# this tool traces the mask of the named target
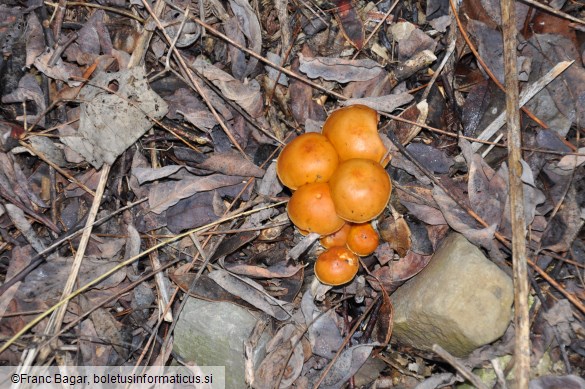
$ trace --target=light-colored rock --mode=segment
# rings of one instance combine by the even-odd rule
[[[200,366],[225,366],[225,389],[238,389],[245,388],[244,358],[244,343],[249,337],[261,313],[252,314],[249,310],[227,302],[211,302],[190,297],[179,317],[174,333],[174,341],[173,350],[185,360],[194,362]],[[265,345],[271,337],[266,330],[260,338],[254,357],[255,368],[265,356]]]
[[[398,342],[424,350],[430,351],[435,343],[454,355],[461,357],[466,355],[478,347],[494,341],[503,335],[511,320],[511,307],[513,300],[513,284],[511,278],[485,257],[481,251],[459,234],[453,233],[447,237],[424,270],[397,290],[391,297],[394,305],[394,321],[393,336]]]

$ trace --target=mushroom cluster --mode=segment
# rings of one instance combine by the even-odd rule
[[[322,235],[321,243],[327,250],[318,257],[315,266],[315,274],[322,283],[330,285],[342,285],[352,280],[359,268],[359,256],[369,256],[377,247],[379,240],[378,235],[371,223],[385,208],[390,197],[392,184],[384,167],[386,163],[386,149],[378,132],[378,112],[364,105],[353,105],[333,111],[325,122],[321,133],[306,133],[297,137],[284,147],[277,161],[277,174],[282,183],[293,191],[287,209],[289,217],[295,226],[304,234],[312,232]]]

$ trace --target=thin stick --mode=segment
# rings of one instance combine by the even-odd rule
[[[362,48],[366,46],[367,44],[376,33],[394,9],[399,1],[400,0],[395,0],[383,17],[378,23],[371,33],[368,36],[364,42]],[[361,51],[363,49],[358,49],[352,58],[352,59],[356,59],[356,58]]]
[[[239,44],[228,37],[208,24],[195,17],[191,17],[191,20],[198,24],[210,32],[223,40],[233,46],[255,58],[269,66],[280,71],[281,72],[304,83],[333,97],[335,97],[341,100],[346,100],[349,99],[345,96],[330,90],[320,85],[309,80],[305,77],[287,69],[273,62],[251,50]]]
[[[514,292],[515,347],[514,354],[516,362],[515,367],[515,387],[519,389],[528,388],[530,377],[530,356],[531,352],[530,339],[529,304],[528,306],[529,288],[526,255],[526,224],[524,206],[523,184],[521,179],[522,173],[521,134],[517,63],[516,10],[514,0],[500,0],[502,17],[505,80],[506,88],[506,118],[508,142],[509,186],[510,216],[512,235],[512,252]]]
[[[481,389],[489,389],[487,385],[482,382],[481,379],[474,374],[462,363],[455,357],[435,343],[432,347],[433,351],[452,366],[459,372],[459,374],[473,384],[476,388]]]
[[[227,221],[250,215],[257,212],[267,209],[277,207],[286,203],[287,201],[280,202],[244,212],[220,219],[206,225],[185,232],[177,235],[149,248],[146,250],[127,260],[122,262],[108,271],[101,275],[64,297],[56,304],[49,308],[26,325],[17,333],[13,336],[5,343],[0,346],[0,354],[13,344],[17,340],[58,308],[68,303],[69,301],[110,276],[111,275],[145,255],[151,252],[183,238],[189,235],[223,223]]]
[[[446,51],[443,59],[439,66],[435,71],[430,81],[427,85],[425,90],[423,93],[421,100],[426,100],[430,92],[432,87],[436,81],[442,70],[451,56],[454,52],[456,47],[456,41],[454,38],[450,43]]]
[[[570,66],[572,65],[574,61],[563,61],[554,66],[551,70],[538,80],[529,85],[530,86],[523,90],[520,96],[519,103],[520,107],[524,106],[528,102],[547,85],[556,78]],[[507,110],[499,114],[499,116],[477,136],[477,140],[488,140],[504,125],[507,112]],[[472,148],[475,152],[483,145],[475,142],[472,144]]]
[[[19,140],[19,144],[33,154],[53,168],[67,179],[67,180],[76,184],[82,189],[86,191],[90,195],[94,196],[97,194],[89,188],[84,184],[74,177],[72,176],[63,169],[54,163],[42,152],[36,149],[33,146]]]
[[[472,43],[467,33],[463,27],[460,19],[457,13],[457,9],[455,5],[454,0],[449,0],[451,8],[453,12],[459,29],[465,41],[477,60],[488,75],[497,86],[506,94],[506,90],[505,88],[489,68],[485,62],[479,54],[475,47]],[[522,110],[525,113],[540,126],[545,129],[549,127],[538,118],[529,110],[523,106]]]
[[[71,294],[77,278],[81,265],[91,234],[93,225],[96,219],[104,192],[111,167],[109,164],[104,164],[102,170],[96,193],[91,206],[86,223],[86,226],[80,240],[70,273],[62,293],[62,299]],[[68,304],[64,303],[54,313],[51,317],[44,334],[56,333],[60,330],[62,323]],[[42,354],[51,352],[50,348],[46,348],[41,351],[41,359],[45,359],[46,355]]]
[[[585,25],[585,21],[581,19],[576,18],[566,13],[551,7],[545,4],[532,0],[520,0],[521,2],[529,4],[532,6],[536,7],[551,13],[559,17],[564,18],[571,21],[576,23]]]
[[[202,98],[204,100],[210,111],[222,129],[236,148],[241,153],[244,158],[248,160],[250,159],[236,140],[230,130],[216,110],[206,94],[192,74],[183,57],[176,47],[172,47],[171,49],[187,77],[188,77],[191,84]],[[141,0],[145,8],[151,15],[157,26],[169,44],[172,44],[172,40],[165,30],[157,15],[155,15],[146,0]]]

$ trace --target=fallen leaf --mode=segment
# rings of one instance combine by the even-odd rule
[[[215,174],[202,177],[194,176],[177,181],[167,181],[154,184],[150,187],[148,201],[151,212],[159,214],[175,204],[180,200],[191,196],[197,193],[208,191],[222,187],[234,185],[243,181],[241,177],[226,176],[219,174]]]
[[[151,118],[159,119],[167,113],[167,104],[149,87],[144,68],[140,67],[135,67],[115,73],[100,73],[88,84],[83,87],[80,94],[82,100],[80,122],[77,137],[61,137],[61,141],[78,152],[98,170],[104,163],[113,164],[117,157],[138,140],[153,125]],[[112,84],[119,86],[115,94],[109,90]]]
[[[334,356],[336,352],[343,344],[343,339],[338,325],[337,316],[334,310],[330,310],[323,312],[315,305],[313,296],[310,291],[306,291],[303,296],[301,303],[301,308],[308,331],[308,336],[312,351],[316,355],[330,359]]]
[[[400,257],[404,257],[410,248],[411,246],[411,234],[410,229],[403,217],[393,220],[387,219],[379,225],[379,232],[383,241],[387,242],[390,248],[396,252]]]
[[[363,344],[352,346],[344,350],[335,362],[320,387],[324,389],[331,389],[340,387],[353,376],[366,361],[369,358],[374,347],[380,346],[379,342],[378,343]]]
[[[342,83],[346,83],[352,81],[366,81],[378,76],[384,69],[380,64],[370,59],[356,60],[352,60],[336,58],[322,57],[306,57],[301,53],[299,53],[299,59],[300,63],[299,70],[305,74],[310,78],[316,78],[320,77],[326,80],[336,81]]]
[[[419,273],[431,260],[432,255],[421,255],[409,250],[406,256],[397,260],[393,260],[387,261],[385,265],[373,271],[371,276],[366,277],[371,286],[376,290],[380,290],[381,286],[386,292],[390,293],[395,290],[407,280]],[[375,255],[380,258],[388,255],[394,251],[387,244],[383,244],[378,247]]]
[[[221,90],[222,94],[227,98],[233,101],[244,109],[248,114],[254,118],[258,117],[262,114],[263,104],[262,96],[260,92],[260,86],[256,80],[241,82],[222,70],[212,65],[201,57],[197,57],[190,66],[204,77],[210,81]]]
[[[226,265],[226,270],[227,270],[233,273],[254,278],[286,278],[294,275],[304,266],[300,265],[296,265],[288,266],[283,263],[278,263],[267,268],[250,265]]]
[[[392,112],[401,106],[411,102],[414,98],[411,94],[404,92],[400,93],[375,97],[356,98],[348,99],[341,104],[344,106],[359,104],[365,105],[375,110],[388,113]]]
[[[12,93],[2,96],[1,103],[25,103],[29,104],[31,100],[34,104],[34,108],[37,113],[33,115],[27,114],[27,121],[35,121],[40,114],[46,109],[44,95],[35,77],[31,74],[25,74],[19,81],[18,86]],[[40,118],[39,123],[41,126],[45,126],[45,118],[44,116]],[[18,120],[23,120],[24,118],[19,117]]]
[[[35,12],[29,13],[27,18],[26,37],[26,66],[30,67],[38,56],[43,53],[46,47],[43,34],[42,27]]]
[[[215,270],[209,273],[209,278],[213,280],[219,285],[230,293],[242,299],[263,312],[281,321],[286,320],[290,318],[289,304],[271,297],[265,292],[263,287],[255,282],[248,279],[237,278],[224,270]]]
[[[255,11],[247,0],[229,0],[229,4],[237,19],[239,25],[238,28],[242,31],[248,42],[249,48],[259,55],[262,48],[262,33],[259,21]],[[259,61],[251,55],[246,66],[245,71],[237,78],[243,79],[251,74]]]
[[[333,0],[334,4],[337,6],[336,11],[336,15],[340,23],[341,30],[344,36],[349,42],[353,46],[360,51],[363,46],[365,37],[364,36],[364,26],[351,1],[352,0]]]

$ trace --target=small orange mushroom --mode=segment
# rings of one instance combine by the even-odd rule
[[[371,223],[367,222],[368,223],[351,224],[347,237],[346,244],[350,250],[359,256],[367,256],[373,253],[379,245],[379,236],[377,232],[373,227]]]
[[[327,250],[318,256],[314,266],[314,271],[317,278],[321,283],[328,285],[337,286],[350,282],[355,276],[359,268],[359,257],[345,247],[337,246]]]
[[[294,191],[304,184],[318,182],[327,182],[338,166],[339,160],[337,152],[329,140],[321,134],[315,133],[307,133],[297,137],[284,147],[277,161],[277,174],[282,183]]]
[[[351,227],[349,223],[345,223],[340,229],[332,234],[327,235],[322,237],[320,240],[321,245],[326,248],[330,248],[336,246],[342,246],[346,245],[347,237]]]
[[[337,214],[331,198],[331,192],[328,183],[310,183],[302,186],[295,191],[291,197],[288,204],[287,209],[290,220],[301,230],[317,233],[321,235],[326,235],[334,233],[342,227],[344,222]]]
[[[389,177],[386,171],[377,163],[371,160],[363,159],[351,159],[340,164],[329,182],[333,202],[338,215],[345,220],[356,223],[361,223],[369,221],[376,217],[383,211],[387,204],[390,197],[392,185]]]
[[[365,158],[380,163],[387,151],[380,136],[377,129],[378,121],[378,115],[376,111],[364,105],[351,105],[337,110],[331,113],[325,122],[321,133],[328,138],[338,152],[340,161],[343,161],[355,158]]]

